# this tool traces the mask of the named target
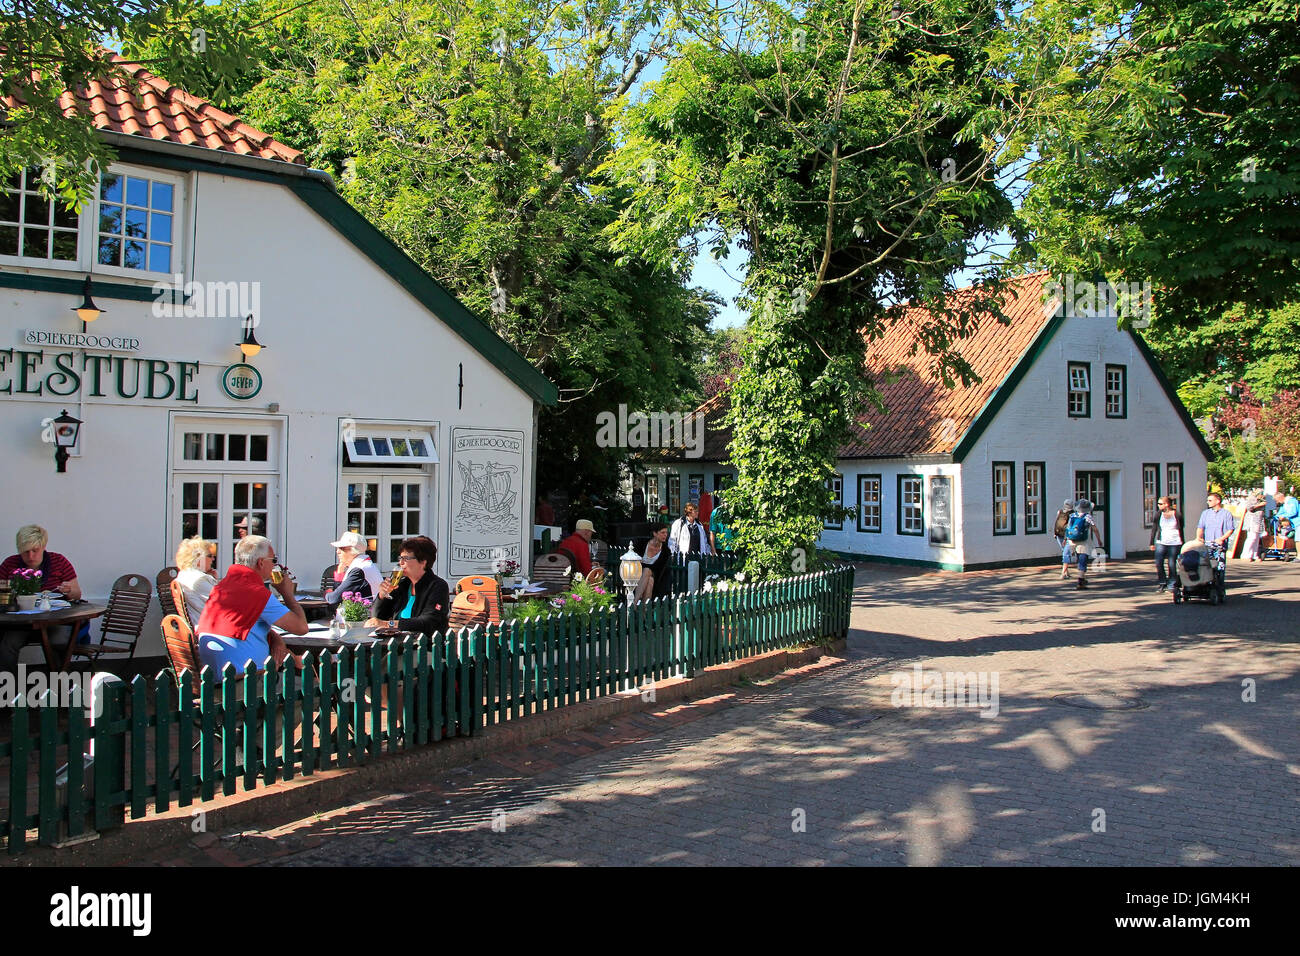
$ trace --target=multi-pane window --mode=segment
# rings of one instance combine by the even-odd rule
[[[221,431],[186,431],[183,435],[182,459],[187,462],[209,461],[232,462],[255,462],[264,463],[269,461],[271,436],[267,434],[255,434]]]
[[[1090,363],[1068,363],[1068,413],[1070,417],[1090,417]]]
[[[135,270],[162,273],[172,273],[178,188],[173,182],[140,174],[105,173],[101,180],[96,252],[96,261],[99,265]]]
[[[1159,464],[1143,464],[1142,469],[1143,511],[1143,526],[1148,528],[1152,526],[1155,518],[1159,496]]]
[[[373,463],[412,465],[420,465],[438,462],[436,447],[430,432],[426,431],[401,432],[397,431],[363,431],[349,437],[345,437],[344,444],[348,454],[348,463],[352,465],[363,465]]]
[[[670,514],[674,516],[680,516],[682,507],[681,496],[681,477],[679,473],[673,472],[667,473],[667,489],[668,505]]]
[[[837,474],[826,480],[827,488],[831,491],[832,503],[833,508],[843,509],[843,478],[842,474]],[[824,528],[840,530],[844,527],[842,519],[837,517],[834,521],[824,521]]]
[[[39,170],[29,169],[11,176],[0,183],[0,255],[38,260],[76,264],[78,257],[78,214],[65,208],[61,201],[48,198],[40,193],[41,174]]]
[[[992,468],[993,514],[993,534],[1014,534],[1014,505],[1012,485],[1014,478],[1014,465],[1009,462],[994,462]]]
[[[424,502],[427,496],[428,479],[422,476],[401,475],[359,478],[348,481],[345,517],[346,530],[358,532],[367,539],[369,554],[387,570],[396,566],[402,540],[422,533]]]
[[[1126,418],[1127,403],[1126,394],[1126,366],[1108,364],[1105,369],[1105,415],[1109,418]]]
[[[858,481],[858,532],[880,532],[882,528],[881,518],[882,502],[882,481],[880,475],[860,475]]]
[[[898,498],[899,502],[898,521],[898,535],[923,535],[923,477],[918,475],[903,475],[898,477]]]
[[[1045,464],[1041,462],[1026,462],[1024,468],[1025,514],[1025,534],[1045,533],[1045,497],[1044,480]]]
[[[1166,470],[1166,493],[1175,503],[1180,512],[1183,510],[1183,463],[1169,463]]]

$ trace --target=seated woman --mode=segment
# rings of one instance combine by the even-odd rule
[[[671,595],[671,551],[667,544],[669,528],[665,525],[660,525],[653,531],[642,558],[643,573],[634,596],[634,600],[643,600],[654,599]]]
[[[377,596],[382,579],[381,573],[368,556],[366,539],[357,532],[348,531],[331,545],[335,548],[338,566],[334,575],[339,584],[323,596],[332,607],[337,607],[344,593],[353,592],[372,598]]]
[[[375,616],[366,623],[373,626],[385,626],[432,635],[445,633],[449,626],[450,598],[448,583],[431,571],[438,551],[432,539],[422,535],[403,539],[398,559],[404,577],[395,587],[387,581],[380,582],[378,592],[379,598],[374,607]]]
[[[45,529],[37,525],[28,525],[19,529],[16,536],[17,553],[5,559],[0,565],[0,579],[8,579],[21,568],[41,571],[41,590],[56,591],[69,601],[81,600],[82,594],[75,569],[63,555],[47,550],[48,534]],[[15,672],[19,655],[26,642],[39,640],[39,634],[36,630],[25,628],[0,632],[0,672]],[[53,643],[66,645],[72,629],[51,627],[49,631]]]
[[[179,570],[177,580],[183,590],[190,621],[197,622],[201,616],[203,608],[213,588],[218,582],[211,572],[215,559],[215,545],[198,536],[183,540],[176,554],[176,564]]]

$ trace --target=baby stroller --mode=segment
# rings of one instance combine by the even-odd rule
[[[1207,545],[1194,539],[1183,546],[1177,564],[1177,574],[1174,579],[1173,600],[1175,604],[1189,601],[1194,598],[1208,600],[1210,604],[1217,605],[1226,601],[1226,588],[1225,579],[1226,559],[1223,547]]]
[[[1296,556],[1296,547],[1293,530],[1290,535],[1283,535],[1279,520],[1275,513],[1270,519],[1270,534],[1264,537],[1261,543],[1261,560],[1274,559],[1284,561],[1294,560]]]

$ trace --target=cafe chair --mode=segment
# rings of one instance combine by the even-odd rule
[[[321,576],[321,589],[323,593],[333,590],[339,582],[335,582],[334,575],[339,565],[333,564],[324,569]]]
[[[171,602],[177,609],[172,614],[182,617],[192,632],[196,624],[190,617],[188,603],[185,598],[184,589],[179,580],[172,580],[169,591]]]
[[[168,566],[161,570],[155,577],[155,585],[160,606],[163,616],[180,613],[180,609],[174,606],[171,585],[177,578],[179,570],[176,566]]]
[[[533,582],[554,585],[567,585],[572,575],[572,563],[566,556],[556,553],[551,553],[539,557],[534,563],[532,578]]]
[[[463,590],[454,597],[449,617],[449,626],[451,630],[457,630],[482,626],[488,622],[488,602],[484,592],[473,590]]]
[[[494,576],[472,575],[461,578],[457,584],[457,593],[478,593],[483,597],[489,623],[500,623],[502,598],[500,588]]]
[[[99,643],[80,644],[75,647],[73,652],[76,656],[88,658],[91,663],[96,663],[103,655],[123,655],[133,657],[149,607],[153,589],[142,574],[125,574],[118,578],[112,588],[106,612],[101,618],[101,638]]]

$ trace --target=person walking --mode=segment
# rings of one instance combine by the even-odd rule
[[[1157,590],[1174,590],[1176,574],[1176,564],[1184,539],[1184,521],[1183,516],[1169,496],[1163,496],[1159,499],[1157,513],[1152,525],[1151,544],[1154,550],[1155,563],[1158,576]]]
[[[1222,496],[1216,492],[1209,492],[1207,496],[1207,508],[1202,513],[1198,522],[1197,531],[1198,540],[1212,547],[1223,547],[1236,529],[1236,523],[1232,513],[1222,507]]]
[[[1054,525],[1054,533],[1058,546],[1061,550],[1061,578],[1065,579],[1068,575],[1072,556],[1072,547],[1066,536],[1066,529],[1070,518],[1074,511],[1075,504],[1073,500],[1067,499],[1057,514]]]
[[[1260,550],[1261,539],[1264,532],[1264,514],[1265,504],[1261,494],[1252,493],[1245,502],[1242,523],[1242,528],[1245,538],[1242,553],[1242,558],[1250,562],[1261,561]]]
[[[1067,523],[1065,534],[1077,564],[1078,574],[1076,585],[1077,589],[1087,589],[1086,575],[1088,559],[1090,554],[1089,540],[1095,539],[1098,548],[1105,548],[1101,539],[1100,532],[1092,516],[1093,506],[1092,502],[1086,499],[1079,499]]]
[[[688,502],[683,509],[683,515],[674,522],[670,531],[669,544],[673,554],[693,555],[697,554],[708,555],[713,553],[709,543],[707,530],[697,519],[697,506]]]

